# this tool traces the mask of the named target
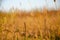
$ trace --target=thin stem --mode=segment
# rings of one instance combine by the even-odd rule
[[[24,40],[26,40],[26,23],[24,21],[24,27],[25,29],[24,34],[25,32],[25,36]]]

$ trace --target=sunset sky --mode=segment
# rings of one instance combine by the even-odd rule
[[[55,4],[53,0],[2,0],[2,2],[1,2],[0,10],[6,10],[6,11],[10,10],[13,7],[15,9],[15,8],[22,9],[22,10],[31,10],[31,9],[35,9],[35,8],[42,9],[44,7],[48,8],[48,9],[54,8],[54,10],[57,4],[57,8],[59,8],[60,7],[60,0],[57,0]],[[55,5],[56,4],[56,5]]]

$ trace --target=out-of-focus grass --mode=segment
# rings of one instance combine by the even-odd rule
[[[13,12],[0,12],[0,39],[3,40],[60,40],[60,12],[58,9],[57,11],[53,10],[51,11],[45,10],[42,12],[35,10],[36,11],[28,12],[18,12],[20,11],[16,12],[17,11]],[[26,25],[24,25],[25,22]],[[25,29],[25,27],[26,27],[26,28]],[[25,34],[25,32],[26,32],[26,33]]]

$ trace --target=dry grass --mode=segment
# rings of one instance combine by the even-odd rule
[[[43,12],[38,11],[26,12],[15,12],[17,11],[13,12],[7,12],[9,13],[4,12],[0,12],[0,40],[56,40],[60,40],[60,13],[59,9],[58,11],[51,10],[53,11],[49,11],[45,10],[47,11],[44,10]],[[58,39],[58,38],[59,38],[59,39]]]

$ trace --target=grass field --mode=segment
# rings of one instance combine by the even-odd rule
[[[0,15],[0,40],[60,40],[60,10],[54,11],[56,10],[53,10],[49,11],[45,10],[42,12],[35,10],[37,11],[27,12],[22,12],[18,11],[10,12],[2,12],[1,10]]]

